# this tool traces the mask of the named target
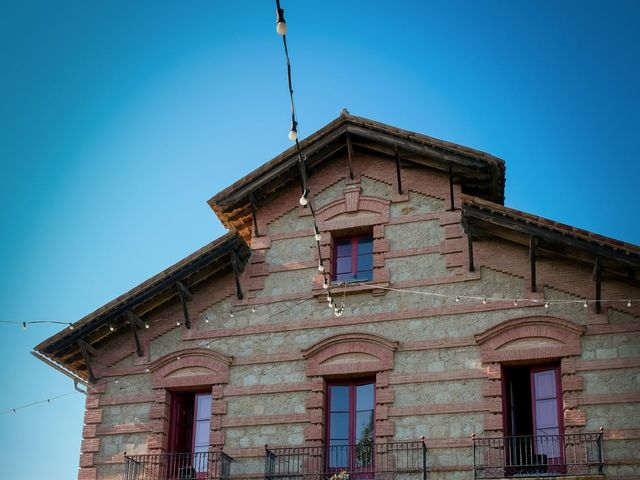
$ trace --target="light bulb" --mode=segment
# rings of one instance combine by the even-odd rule
[[[548,309],[549,307],[549,302],[545,302],[545,306],[544,304],[545,309]]]
[[[455,301],[457,303],[461,302],[460,301],[460,297],[458,296],[456,296]]]
[[[149,325],[145,320],[144,325],[145,329],[149,329],[150,327]]]
[[[109,330],[112,331],[114,331],[115,330],[113,326],[113,325],[110,324],[109,326]]]
[[[323,289],[326,289],[324,290],[328,289],[329,285],[327,281],[325,280],[323,284]]]
[[[256,308],[254,305],[251,309],[251,312],[254,313],[256,312]]]
[[[234,316],[233,312],[230,312],[230,318],[234,318]]]
[[[514,306],[518,306],[518,302],[517,299],[514,299]]]
[[[323,265],[322,264],[321,262],[318,266],[318,271],[320,272],[324,272],[324,270],[325,270]]]
[[[208,317],[205,317],[205,323],[209,323],[209,321]]]
[[[180,321],[176,321],[176,325],[179,326],[181,325],[181,322]]]
[[[321,239],[322,238],[320,233],[317,230],[314,236],[315,240],[319,242]]]
[[[307,189],[305,189],[302,195],[299,200],[300,205],[304,207],[307,206],[308,202],[308,193],[309,193]]]
[[[27,329],[27,325],[26,322],[22,322],[22,329],[25,330]]]
[[[331,301],[329,301],[328,306],[329,308],[333,308],[334,306],[333,302]]]
[[[488,303],[487,302],[486,296],[484,299],[483,297],[482,303],[484,304]]]
[[[588,307],[588,304],[587,300],[585,300],[583,305],[585,309],[586,308]]]
[[[67,327],[71,330],[75,329],[74,328],[74,326],[70,323],[69,322],[69,327]]]
[[[291,126],[288,136],[291,141],[295,141],[296,140],[298,136],[297,127],[297,121],[293,120]]]
[[[280,8],[278,8],[276,12],[276,30],[278,34],[278,35],[282,36],[286,35],[288,28],[287,30],[287,25],[284,16],[284,10]]]
[[[627,308],[628,307],[630,308],[632,305],[632,303],[630,299],[627,304]]]
[[[329,293],[326,298],[328,302],[331,302],[332,300],[332,298]]]

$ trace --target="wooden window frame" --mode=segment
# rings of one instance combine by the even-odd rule
[[[358,386],[369,385],[373,385],[373,417],[371,437],[374,444],[376,440],[375,432],[376,418],[376,380],[374,376],[354,379],[344,380],[334,380],[326,382],[325,437],[325,444],[327,449],[331,448],[331,425],[332,401],[331,388],[335,386],[349,386],[348,437],[348,444],[347,466],[341,466],[331,467],[329,450],[327,450],[326,461],[326,468],[328,472],[339,472],[344,470],[362,472],[370,472],[375,471],[375,455],[372,455],[371,464],[363,468],[357,469],[355,463],[355,458],[352,446],[356,444],[356,422],[357,418],[356,401],[356,390]]]
[[[373,247],[374,242],[373,235],[369,233],[369,234],[349,236],[345,236],[337,238],[333,238],[333,253],[332,262],[333,270],[332,280],[338,282],[344,282],[373,281]],[[351,244],[351,272],[352,278],[348,279],[338,279],[338,244],[348,242],[349,240]],[[371,270],[366,272],[370,272],[369,278],[364,278],[359,275],[358,266],[358,242],[363,239],[368,239],[371,246],[371,253],[369,254],[371,257]]]

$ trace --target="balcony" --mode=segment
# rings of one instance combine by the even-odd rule
[[[230,464],[234,460],[223,452],[203,452],[199,453],[187,453],[157,454],[125,456],[125,471],[124,480],[228,480],[230,471]]]
[[[603,439],[603,432],[594,433],[530,436],[516,436],[489,438],[473,438],[474,468],[474,478],[534,477],[539,476],[583,476],[604,474]]]
[[[364,442],[354,445],[294,447],[266,448],[265,467],[265,480],[308,479],[322,480],[346,471],[350,479],[392,479],[401,473],[405,479],[426,480],[426,447],[423,440],[412,442],[400,442],[380,443]]]

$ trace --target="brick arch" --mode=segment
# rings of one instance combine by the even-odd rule
[[[326,383],[328,377],[375,377],[376,398],[375,427],[376,441],[383,442],[394,435],[395,429],[393,422],[388,419],[388,410],[393,401],[393,391],[389,387],[389,371],[393,369],[394,361],[394,353],[398,347],[398,343],[376,335],[364,333],[348,333],[331,336],[322,340],[301,352],[307,363],[307,374],[312,380],[312,389],[308,393],[305,404],[312,420],[304,432],[305,442],[310,445],[320,444],[324,441],[325,431]]]
[[[175,388],[186,387],[190,388],[228,383],[229,369],[232,359],[220,353],[207,349],[194,348],[173,352],[155,361],[150,367],[152,374],[152,384],[154,388]],[[176,375],[179,371],[183,372]]]
[[[480,352],[481,358],[484,363],[558,358],[579,355],[581,354],[581,346],[580,337],[585,332],[585,327],[563,319],[545,316],[533,316],[509,320],[492,327],[475,336],[476,343],[480,346]]]
[[[392,370],[394,353],[398,346],[398,342],[394,342],[380,336],[363,333],[348,333],[329,337],[302,351],[303,356],[307,361],[307,376],[329,376],[374,373]]]
[[[317,210],[316,214],[319,228],[322,230],[332,230],[357,226],[362,226],[388,223],[390,214],[390,201],[376,197],[360,195],[360,185],[350,185],[345,188],[344,198],[332,202]],[[358,214],[357,216],[351,217],[344,214]]]
[[[509,320],[494,326],[475,336],[476,343],[480,346],[480,354],[486,376],[483,394],[490,409],[483,418],[483,429],[487,434],[501,436],[503,432],[504,419],[503,414],[502,382],[503,364],[513,361],[525,362],[539,360],[560,363],[561,389],[565,433],[576,433],[586,425],[586,413],[578,408],[578,394],[583,388],[583,378],[576,374],[575,357],[581,355],[581,343],[580,338],[584,333],[585,327],[576,323],[555,317],[543,316],[532,316]]]

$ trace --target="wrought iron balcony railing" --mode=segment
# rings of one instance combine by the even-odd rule
[[[604,474],[603,432],[597,433],[567,434],[561,435],[516,436],[489,438],[473,438],[474,468],[474,478],[500,478],[514,476],[532,476],[555,475],[562,476]]]
[[[230,472],[230,465],[233,459],[223,452],[202,452],[200,453],[182,453],[135,455],[125,457],[125,471],[124,480],[228,480]]]
[[[379,443],[363,442],[353,445],[289,447],[266,449],[265,466],[265,480],[308,479],[323,480],[343,471],[349,474],[349,478],[362,480],[392,478],[399,473],[408,474],[407,479],[412,478],[426,480],[427,452],[424,440],[420,441]]]

